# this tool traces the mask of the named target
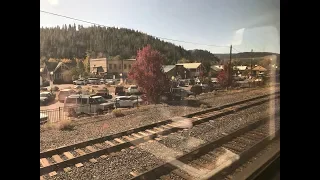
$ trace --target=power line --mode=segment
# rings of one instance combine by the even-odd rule
[[[243,53],[239,51],[235,48],[234,47],[233,45],[233,50],[237,51],[239,53]]]
[[[99,26],[110,28],[112,27],[110,26],[108,26],[92,22],[75,18],[72,17],[59,14],[46,11],[40,10],[40,12],[52,15],[61,17],[74,20],[77,21],[78,21],[94,25]],[[179,40],[167,38],[154,36],[153,37],[165,40],[168,40],[178,42],[193,44],[198,45],[210,46],[217,47],[225,47],[229,48],[229,46],[213,45],[208,44],[204,44],[193,42]]]

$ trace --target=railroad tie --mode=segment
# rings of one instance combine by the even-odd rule
[[[96,147],[100,149],[104,149],[104,147],[100,144],[95,144]]]
[[[172,124],[168,124],[165,126],[169,126],[171,128],[177,127],[176,126],[173,122]]]
[[[52,157],[55,162],[59,163],[63,162],[63,159],[58,155],[53,155]],[[65,170],[63,171],[68,172],[72,170],[70,169],[72,168],[68,167],[63,169]]]
[[[69,159],[73,159],[75,157],[69,152],[64,152],[63,154]],[[83,164],[81,163],[77,163],[75,166],[78,168],[83,166]],[[78,153],[81,155],[84,155],[82,154]],[[83,151],[82,152],[85,154]]]
[[[182,178],[187,180],[191,180],[192,178],[193,177],[188,174],[184,173],[182,173],[182,172],[178,170],[174,170],[173,172],[172,170],[172,173]]]
[[[157,128],[159,127],[154,127],[153,129],[160,132],[164,130],[165,129]]]
[[[153,134],[157,133],[151,130],[149,130],[147,129],[146,131],[152,134]]]
[[[123,136],[123,138],[129,141],[133,141],[134,139],[130,137],[126,136]]]
[[[109,141],[105,141],[105,143],[111,146],[115,146],[115,144]]]
[[[92,152],[96,152],[97,150],[92,146],[86,146],[86,150],[87,149]],[[92,163],[96,163],[98,161],[96,159],[92,158],[88,160]]]
[[[166,125],[162,125],[161,127],[160,125],[160,128],[167,129],[171,129],[171,127]]]
[[[122,144],[126,142],[118,138],[115,138],[114,140],[119,143]]]
[[[131,135],[137,138],[141,138],[143,137],[137,134],[134,133]]]
[[[138,134],[140,134],[144,136],[148,136],[149,135],[143,132],[138,132]]]
[[[130,175],[134,176],[132,177],[136,177],[140,174],[138,172],[134,171],[129,173],[131,174]]]
[[[49,161],[45,158],[41,158],[40,160],[40,164],[41,163],[43,167],[46,167],[50,165]],[[57,174],[56,171],[52,171],[54,172],[50,172],[49,175],[49,176],[53,176]]]

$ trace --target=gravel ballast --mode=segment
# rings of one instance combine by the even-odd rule
[[[74,129],[69,131],[55,130],[45,130],[40,126],[40,151],[81,142],[89,139],[96,138],[135,128],[171,118],[175,116],[180,116],[202,110],[200,107],[180,106],[170,106],[161,104],[159,105],[150,105],[150,107],[145,107],[135,113],[132,113],[124,117],[112,118],[107,118],[100,117],[81,120],[76,120]],[[212,93],[203,94],[202,96],[197,96],[196,100],[200,98],[202,102],[208,104],[213,107],[221,106],[221,105],[243,100],[257,96],[268,94],[270,93],[270,88],[260,88],[262,89],[244,90],[240,90],[233,92],[221,92],[216,95]]]
[[[133,171],[143,171],[150,168],[156,167],[159,163],[163,163],[169,156],[173,157],[181,155],[184,152],[190,151],[198,145],[210,140],[211,141],[218,137],[223,132],[227,132],[234,127],[238,127],[243,126],[247,123],[252,123],[258,118],[268,116],[270,112],[269,105],[274,103],[264,103],[264,104],[237,112],[236,114],[228,115],[214,120],[214,121],[203,123],[213,128],[204,130],[204,127],[201,125],[193,127],[191,130],[183,131],[168,135],[167,137],[161,137],[162,140],[149,142],[138,145],[135,149],[126,149],[125,152],[119,152],[114,155],[115,156],[109,155],[105,159],[101,158],[95,158],[99,161],[96,163],[83,163],[85,167],[79,168],[72,168],[73,170],[68,173],[60,172],[55,176],[49,178],[45,177],[49,179],[120,179],[128,179],[132,177],[129,173]],[[280,99],[275,100],[275,104],[280,104]],[[279,107],[275,106],[277,112],[279,111]],[[214,124],[219,122],[219,126]],[[173,139],[176,141],[169,141]]]

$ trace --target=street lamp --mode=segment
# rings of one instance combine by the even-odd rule
[[[53,79],[53,71],[51,71],[50,74],[50,90],[52,94]]]

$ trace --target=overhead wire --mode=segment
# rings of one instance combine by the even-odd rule
[[[48,14],[65,18],[73,20],[90,24],[103,27],[110,28],[111,28],[111,26],[107,26],[105,25],[92,22],[76,18],[60,14],[50,12],[46,11],[40,9],[40,12],[43,13]],[[153,36],[154,37],[160,39],[172,41],[177,42],[187,43],[191,44],[207,46],[220,47],[228,47],[229,49],[229,46],[216,45],[212,44],[205,44],[194,42],[180,40],[168,38],[163,37]]]

